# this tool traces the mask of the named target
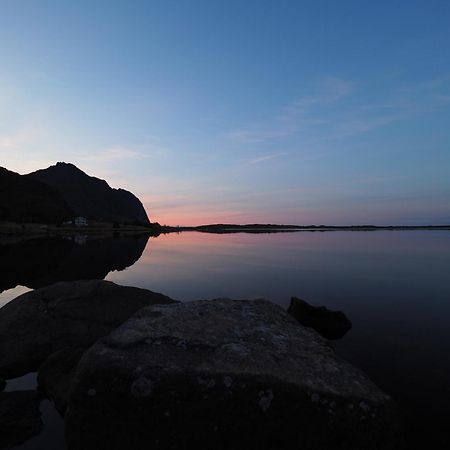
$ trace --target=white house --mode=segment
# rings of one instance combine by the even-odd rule
[[[81,217],[76,217],[74,221],[75,226],[87,226],[88,224],[87,219],[84,217],[79,216]]]

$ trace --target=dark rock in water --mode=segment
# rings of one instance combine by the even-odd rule
[[[7,379],[20,376],[37,370],[47,357],[59,350],[69,347],[88,348],[99,338],[108,334],[126,320],[140,308],[154,304],[175,302],[169,297],[143,289],[121,286],[105,281],[92,280],[88,281],[63,282],[21,295],[0,309],[0,375]]]
[[[401,447],[396,414],[391,399],[369,380],[366,375],[337,356],[327,342],[314,331],[301,326],[280,307],[267,301],[237,301],[219,299],[148,307],[140,310],[120,327],[98,342],[86,352],[78,365],[71,389],[65,418],[67,443],[70,450],[111,449],[274,449],[346,449],[395,449]]]
[[[5,389],[7,384],[5,380],[1,377],[0,378],[0,392],[4,390]]]
[[[57,410],[63,415],[67,405],[68,396],[70,388],[77,365],[85,350],[84,348],[66,348],[56,352],[48,357],[39,368],[38,373],[38,380],[39,388],[54,404]]]
[[[32,437],[40,433],[43,427],[39,408],[40,400],[39,394],[35,391],[16,391],[12,392],[4,392],[0,393],[0,448],[5,449],[12,448],[25,442]]]
[[[290,305],[287,312],[297,319],[300,324],[314,329],[324,337],[328,339],[340,339],[353,327],[351,322],[342,311],[332,311],[323,306],[315,307],[303,300],[292,296]]]

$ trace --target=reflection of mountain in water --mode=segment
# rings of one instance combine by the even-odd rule
[[[87,239],[80,237],[70,239],[66,238],[40,238],[7,244],[0,244],[0,292],[21,285],[36,289],[60,281],[69,281],[87,279],[103,279],[111,270],[123,270],[138,261],[142,254],[148,241],[149,236],[138,236],[136,237],[123,237],[103,239]]]

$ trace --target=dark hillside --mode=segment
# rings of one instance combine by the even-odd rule
[[[73,217],[74,213],[68,205],[58,193],[51,187],[39,181],[16,173],[0,167],[0,221],[27,222],[52,223],[60,223]]]
[[[125,223],[140,223],[146,226],[150,223],[144,207],[138,198],[126,190],[111,188],[106,181],[88,175],[72,164],[60,162],[46,169],[39,170],[28,175],[29,179],[37,180],[54,188],[68,204],[77,216],[81,216],[91,219],[107,221],[115,221]]]

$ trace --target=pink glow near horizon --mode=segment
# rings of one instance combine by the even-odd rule
[[[405,218],[419,216],[419,212],[427,211],[432,218],[439,209],[443,209],[447,206],[438,201],[431,201],[426,205],[418,205],[413,201],[405,202],[400,206],[382,202],[368,206],[355,205],[344,210],[337,205],[322,208],[318,206],[296,210],[291,209],[286,211],[272,210],[260,210],[228,209],[226,204],[223,209],[218,205],[206,205],[193,199],[185,204],[175,207],[165,207],[160,204],[156,207],[152,207],[151,203],[144,203],[147,212],[152,222],[157,222],[162,225],[181,226],[194,226],[218,223],[243,224],[252,223],[292,224],[305,225],[313,224],[318,225],[417,225],[428,225],[428,221],[410,220]],[[445,219],[433,223],[447,224]]]

